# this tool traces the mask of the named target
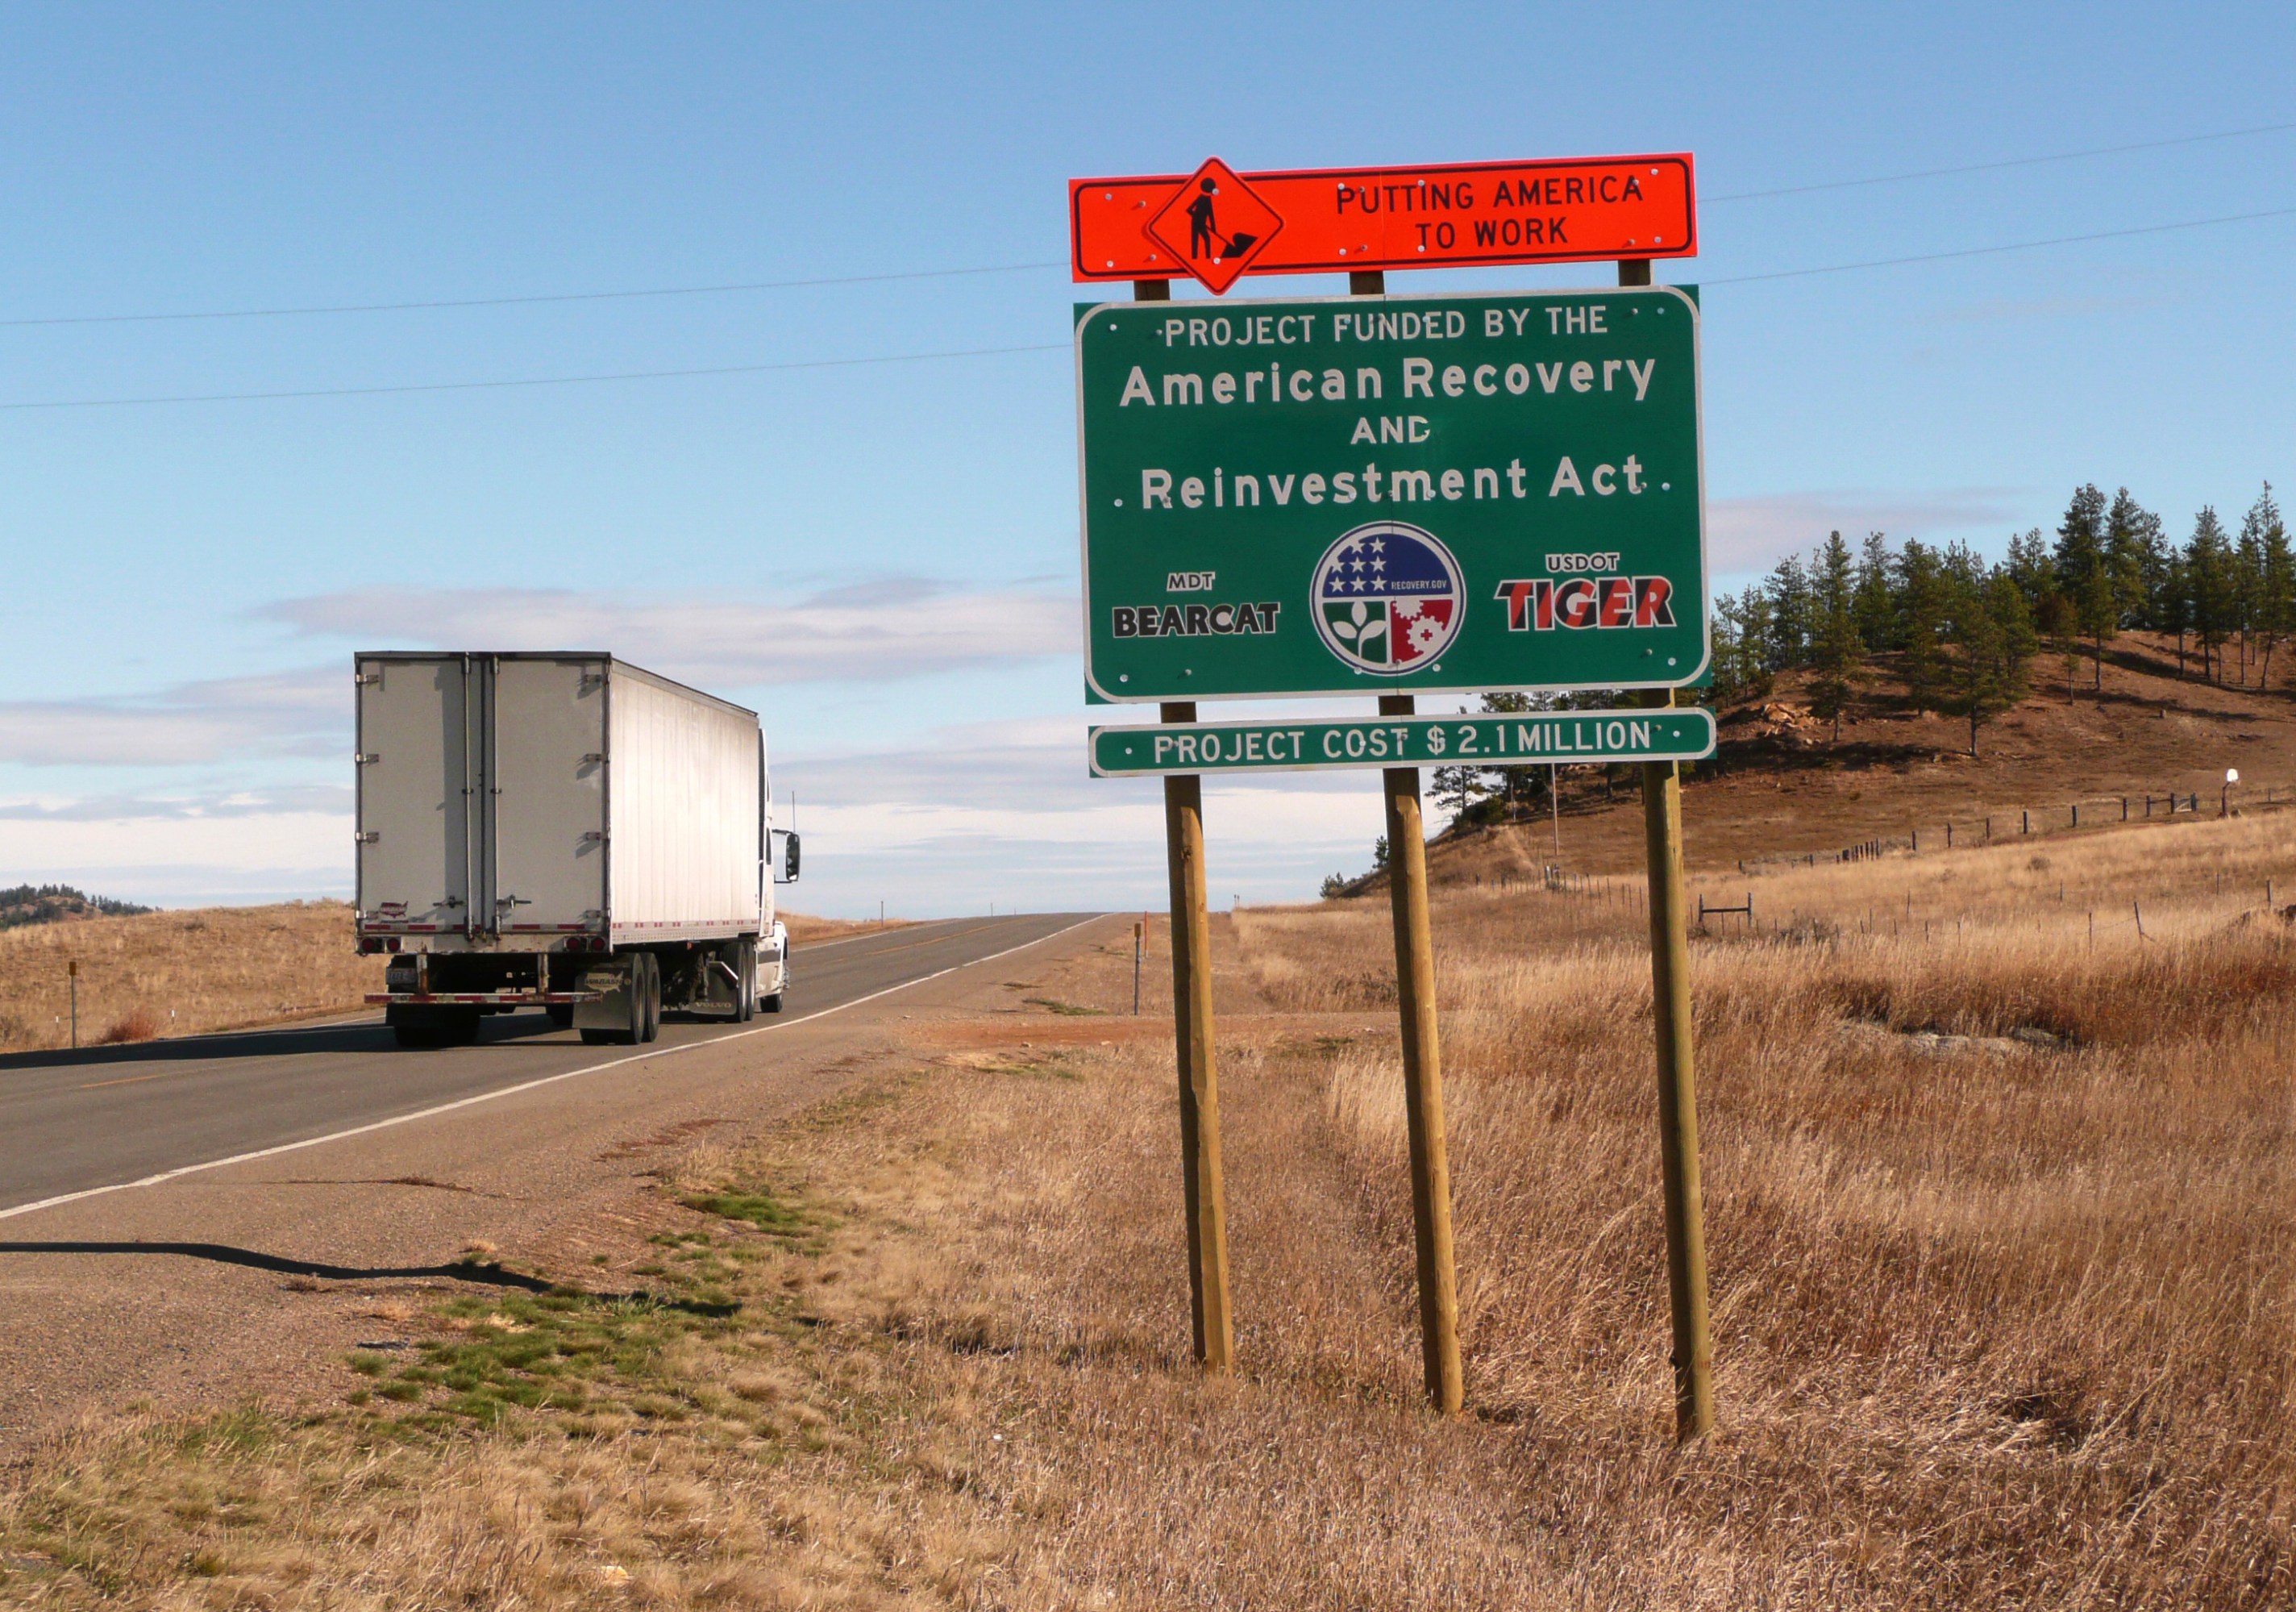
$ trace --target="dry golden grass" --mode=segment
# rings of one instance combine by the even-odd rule
[[[0,1053],[63,1047],[70,1042],[70,960],[79,961],[79,1040],[87,1045],[202,1033],[359,1011],[365,993],[381,989],[384,958],[357,954],[350,907],[341,901],[318,901],[240,909],[208,908],[35,925],[0,931]],[[783,913],[796,945],[877,931],[878,925]]]
[[[493,1605],[1414,1608],[2270,1608],[2296,1600],[2296,1196],[2291,1192],[2296,940],[2260,907],[2263,877],[2296,884],[2290,819],[2271,816],[2156,830],[2017,846],[1777,875],[1756,896],[1803,917],[1781,937],[1717,933],[1693,948],[1720,1431],[1686,1452],[1672,1446],[1645,952],[1632,903],[1524,890],[1453,893],[1436,910],[1470,1413],[1446,1423],[1420,1409],[1409,1214],[1384,901],[1246,913],[1216,926],[1239,1374],[1211,1382],[1189,1367],[1169,1049],[1088,1015],[1014,1012],[937,1030],[914,1076],[874,1085],[738,1150],[689,1156],[621,1266],[741,1302],[738,1322],[649,1323],[579,1408],[455,1409],[448,1379],[407,1401],[87,1433],[37,1458],[0,1505],[0,1592],[33,1605]],[[1030,971],[1029,991],[1073,1008],[1129,1008],[1128,943]],[[507,1350],[549,1323],[511,1307],[425,1301],[408,1328]],[[2088,936],[2076,915],[2108,898],[2145,901],[2148,933]],[[697,1243],[690,1202],[708,1191],[726,1220]]]
[[[240,909],[201,909],[28,926],[0,932],[0,1052],[55,1048],[70,1041],[70,961],[78,960],[81,1044],[207,1032],[357,1010],[365,992],[381,988],[382,959],[357,955],[348,905],[336,901],[310,901]]]

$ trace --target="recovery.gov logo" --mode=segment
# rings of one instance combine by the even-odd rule
[[[1458,563],[1440,541],[1425,530],[1394,521],[1358,526],[1334,541],[1317,565],[1313,588],[1317,631],[1338,658],[1364,672],[1398,676],[1431,665],[1456,638],[1463,620],[1464,580]]]

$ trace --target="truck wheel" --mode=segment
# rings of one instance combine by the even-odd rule
[[[449,1009],[445,1016],[443,1041],[449,1045],[472,1045],[479,1040],[483,1011],[476,1007]]]
[[[661,1012],[662,979],[658,958],[652,953],[643,954],[645,979],[644,996],[644,1022],[639,1039],[642,1042],[652,1043],[658,1039]]]
[[[748,1022],[754,1017],[757,1004],[756,975],[758,949],[755,941],[744,941],[737,948],[736,972],[739,977],[736,1022]]]
[[[553,1003],[545,1005],[547,1017],[554,1026],[562,1029],[571,1026],[574,1012],[574,1005],[570,1003]]]

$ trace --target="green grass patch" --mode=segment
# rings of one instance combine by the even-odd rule
[[[768,1192],[730,1189],[688,1197],[681,1200],[687,1208],[732,1220],[744,1221],[777,1235],[794,1235],[812,1227],[814,1218],[802,1210],[787,1205]]]
[[[1024,1005],[1040,1007],[1054,1014],[1067,1016],[1105,1016],[1104,1009],[1072,1004],[1047,997],[1030,997],[1023,999]]]

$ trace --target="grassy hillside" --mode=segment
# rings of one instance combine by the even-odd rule
[[[1783,678],[1769,693],[1722,709],[1720,755],[1686,778],[1684,810],[1686,857],[1693,869],[1833,851],[1872,838],[1943,836],[1951,820],[1957,843],[1981,833],[1989,815],[1996,837],[2015,835],[2028,809],[2037,834],[2069,829],[2072,804],[2082,802],[2084,829],[2117,818],[2121,796],[2141,819],[2147,793],[2162,813],[2168,794],[2200,794],[2204,814],[2217,811],[2226,769],[2240,770],[2235,808],[2296,796],[2296,694],[2217,686],[2178,676],[2174,640],[2132,633],[2108,648],[2100,692],[2087,661],[2069,696],[2062,661],[2035,662],[2045,687],[1984,729],[1974,758],[1964,719],[1911,711],[1895,667],[1885,658],[1859,690],[1835,740],[1832,724],[1813,716],[1802,679]],[[1603,873],[1641,868],[1643,824],[1632,769],[1620,768],[1607,780],[1595,768],[1563,770],[1559,853],[1542,786],[1513,822],[1464,822],[1444,835],[1430,858],[1437,883],[1529,875],[1548,863]]]

